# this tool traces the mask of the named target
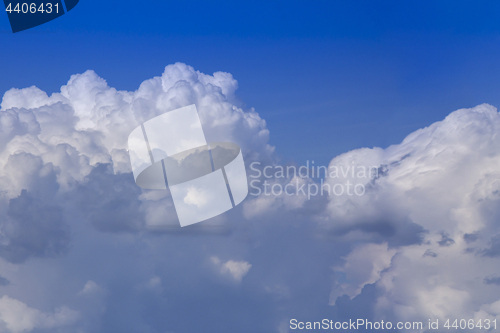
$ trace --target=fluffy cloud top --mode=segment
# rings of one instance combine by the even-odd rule
[[[142,191],[133,181],[127,149],[127,139],[131,131],[145,121],[158,115],[186,105],[196,104],[208,141],[233,141],[243,148],[246,161],[271,159],[273,148],[267,144],[269,135],[265,121],[252,109],[243,109],[235,93],[238,84],[229,73],[217,72],[212,75],[203,74],[184,64],[178,63],[166,67],[162,75],[143,82],[135,92],[119,91],[107,85],[106,81],[90,70],[82,74],[73,75],[60,91],[51,95],[35,87],[8,90],[4,95],[0,105],[0,256],[8,263],[24,263],[30,258],[57,257],[70,252],[81,235],[74,232],[89,222],[96,231],[110,233],[140,233],[153,227],[178,226],[177,218],[168,191]],[[74,316],[63,307],[53,315],[43,313],[16,299],[3,296],[0,315],[5,324],[1,330],[11,332],[26,332],[36,329],[54,329],[64,322],[64,318]],[[231,261],[223,267],[234,280],[240,280],[250,267]],[[105,290],[90,279],[75,295],[92,295],[96,289]],[[105,294],[101,293],[100,304],[89,308],[99,308]],[[81,329],[95,329],[82,323]],[[10,287],[17,294],[14,282]],[[16,279],[17,274],[12,273],[11,278]],[[88,305],[75,304],[79,307]]]
[[[367,190],[365,196],[352,196],[332,197],[322,221],[323,226],[348,238],[392,245],[393,249],[384,247],[376,251],[366,251],[362,258],[370,258],[373,265],[382,259],[387,264],[376,279],[368,279],[360,285],[357,275],[350,279],[350,288],[358,288],[373,282],[382,292],[376,303],[380,316],[388,317],[392,315],[409,320],[432,318],[459,318],[478,317],[487,318],[484,304],[493,304],[498,301],[498,285],[484,281],[493,281],[500,274],[496,261],[500,227],[498,223],[500,183],[500,116],[495,108],[485,104],[474,108],[455,111],[442,121],[410,134],[402,143],[383,149],[360,149],[339,156],[332,160],[331,165],[379,165],[380,174],[366,181]],[[402,235],[400,229],[412,226],[422,227],[419,238],[400,246],[392,240],[394,234]],[[342,271],[351,271],[355,254],[363,249],[358,247],[347,259]],[[336,287],[331,295],[338,295],[342,290]],[[329,179],[332,184],[343,180]],[[490,311],[489,315],[496,316],[498,312]]]
[[[211,260],[214,265],[219,269],[221,274],[227,274],[233,278],[237,282],[241,282],[242,278],[247,274],[250,269],[252,265],[249,263],[244,261],[240,261],[228,260],[227,262],[223,262],[217,257],[212,257]]]
[[[143,82],[136,92],[119,91],[110,87],[93,70],[73,76],[60,92],[49,96],[38,88],[12,89],[5,93],[0,108],[0,171],[0,202],[10,221],[19,220],[3,228],[1,255],[11,261],[21,261],[32,255],[42,255],[64,251],[68,240],[67,227],[62,218],[61,207],[68,206],[67,200],[72,199],[97,228],[104,231],[138,231],[146,225],[176,224],[171,203],[163,197],[160,204],[146,195],[140,198],[141,191],[130,180],[130,164],[127,152],[127,138],[132,130],[145,121],[165,112],[193,103],[197,105],[208,141],[232,141],[238,143],[246,152],[248,160],[269,158],[273,148],[267,144],[269,134],[265,123],[254,110],[242,110],[234,94],[238,84],[230,74],[221,72],[205,75],[184,64],[178,63],[167,67],[163,75]],[[29,210],[35,210],[37,200],[43,202],[47,211],[32,212],[46,219],[43,228],[33,225],[27,226],[34,217],[27,216]],[[33,237],[42,240],[36,245],[22,239]],[[170,213],[157,212],[159,207],[170,207]]]

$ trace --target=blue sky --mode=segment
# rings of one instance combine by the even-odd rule
[[[205,73],[228,71],[240,82],[238,94],[247,105],[255,108],[268,123],[271,133],[271,144],[279,146],[284,159],[302,163],[307,159],[313,159],[323,164],[328,163],[331,156],[358,147],[386,146],[400,142],[409,132],[437,121],[455,109],[472,106],[485,102],[500,106],[496,88],[500,75],[496,59],[500,50],[497,13],[500,5],[494,2],[475,4],[464,2],[407,2],[389,1],[379,5],[369,1],[352,3],[322,1],[305,4],[299,1],[276,2],[230,1],[144,2],[139,5],[133,1],[103,2],[87,0],[80,3],[76,11],[42,26],[17,34],[10,34],[6,15],[0,20],[2,35],[2,62],[9,65],[0,69],[0,87],[3,92],[12,87],[24,87],[35,85],[49,92],[57,91],[70,75],[92,69],[118,89],[136,90],[139,82],[159,74],[166,64],[182,61]]]
[[[106,1],[82,0],[71,12],[49,23],[12,35],[6,14],[0,16],[0,210],[0,332],[156,333],[227,332],[290,333],[289,320],[354,319],[405,321],[454,318],[498,319],[500,324],[500,258],[500,116],[494,107],[500,106],[500,2],[417,1],[316,1],[262,1]],[[366,189],[362,195],[272,195],[248,196],[242,204],[222,215],[193,226],[180,228],[169,191],[142,190],[134,182],[127,150],[127,137],[136,126],[155,116],[196,102],[207,139],[219,138],[239,144],[248,164],[258,161],[262,166],[315,161],[316,165],[374,168],[379,174],[368,177],[346,175],[325,180],[331,188],[352,181]],[[282,186],[315,185],[314,180],[271,177],[270,182]]]

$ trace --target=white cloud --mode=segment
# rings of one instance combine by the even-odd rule
[[[20,301],[4,295],[0,300],[0,331],[8,333],[14,333],[29,332],[36,328],[41,329],[54,329],[74,324],[79,318],[79,313],[66,307],[62,307],[55,309],[54,313],[46,313],[30,307]]]
[[[338,296],[347,295],[352,298],[360,294],[363,287],[368,284],[374,283],[380,279],[382,271],[390,266],[392,258],[397,251],[394,249],[389,249],[386,243],[382,244],[366,244],[355,248],[347,257],[343,266],[335,269],[340,282],[335,286],[330,296],[333,303]]]
[[[247,199],[242,210],[231,212],[235,228],[230,230],[219,225],[187,230],[193,233],[208,230],[219,238],[168,237],[152,239],[139,231],[148,226],[177,226],[168,191],[143,191],[133,184],[126,148],[128,133],[142,122],[170,110],[196,102],[208,141],[233,141],[240,145],[247,161],[272,162],[273,148],[268,145],[269,133],[264,120],[252,109],[244,109],[236,97],[237,82],[227,73],[203,74],[186,65],[178,63],[167,67],[162,75],[143,82],[136,91],[117,91],[91,71],[73,76],[60,92],[50,95],[35,87],[9,90],[2,99],[0,117],[0,256],[12,263],[21,263],[32,257],[55,256],[68,252],[71,260],[59,259],[53,273],[65,287],[60,288],[48,278],[36,282],[61,299],[76,297],[75,307],[91,317],[84,326],[91,332],[102,332],[100,317],[107,315],[105,325],[115,321],[137,331],[154,331],[139,314],[153,310],[140,308],[145,298],[167,296],[169,310],[184,302],[192,294],[207,301],[219,296],[195,288],[206,284],[210,275],[201,268],[211,250],[249,259],[246,261],[210,259],[218,274],[238,283],[244,278],[271,299],[278,300],[286,311],[299,309],[297,304],[314,307],[321,291],[326,303],[330,292],[332,302],[373,297],[375,314],[380,317],[394,317],[413,321],[432,317],[495,318],[499,316],[500,271],[497,262],[500,252],[500,134],[500,117],[496,109],[488,105],[455,111],[444,120],[409,135],[402,143],[386,148],[358,149],[335,157],[330,164],[337,166],[378,166],[378,174],[371,178],[358,179],[351,174],[327,180],[330,186],[349,180],[362,182],[367,191],[361,196],[316,197],[273,195]],[[37,328],[49,330],[77,323],[77,313],[64,306],[51,314],[33,308],[5,295],[0,301],[1,329],[7,332],[21,332]],[[104,281],[110,297],[101,297],[94,305],[92,298],[74,295],[89,295],[101,288],[94,281]],[[1,287],[22,295],[23,286],[12,273],[8,275],[10,283]],[[330,291],[303,282],[317,280],[320,276],[333,286]],[[270,179],[271,183],[286,185],[296,180],[301,184],[311,184],[309,179]],[[28,276],[38,277],[39,265],[30,266]],[[316,297],[313,302],[298,302],[297,295]],[[220,306],[229,311],[234,303],[223,298]],[[112,237],[101,232],[137,232]],[[90,278],[82,288],[81,275],[82,271]],[[47,295],[42,293],[40,303],[48,304]],[[368,295],[369,286],[374,286],[378,292]],[[154,293],[140,293],[144,288],[155,289]],[[200,196],[193,196],[192,203],[200,203]],[[275,328],[283,320],[283,316],[275,320]],[[336,252],[331,255],[325,254],[333,246]],[[334,266],[335,280],[328,275]],[[274,309],[276,304],[264,304]]]
[[[211,257],[211,262],[219,269],[221,274],[231,276],[235,282],[241,282],[243,278],[248,272],[252,266],[251,264],[245,261],[240,261],[230,260],[223,262],[217,257]]]
[[[359,293],[360,281],[369,276],[368,283],[375,283],[381,294],[376,302],[379,316],[387,316],[391,313],[401,319],[415,320],[428,318],[467,317],[482,309],[485,305],[498,301],[498,285],[485,283],[485,278],[500,275],[494,258],[500,255],[496,236],[500,231],[497,221],[500,211],[500,135],[500,116],[494,107],[484,104],[471,109],[464,109],[453,112],[444,120],[410,134],[402,143],[383,149],[361,149],[346,153],[332,160],[331,165],[348,165],[353,162],[360,165],[380,165],[380,173],[378,177],[365,181],[366,195],[358,197],[354,196],[331,197],[321,225],[340,234],[346,239],[368,242],[390,237],[401,225],[410,223],[422,226],[421,238],[405,244],[392,244],[393,249],[386,251],[369,251],[360,257],[369,259],[370,263],[350,264],[363,247],[355,248],[341,269],[347,273],[352,266],[363,278],[350,278],[339,291],[337,285],[331,294],[336,297],[341,295],[341,291],[347,291],[350,295]],[[378,262],[383,263],[375,275],[370,267]],[[332,184],[343,179],[330,179]],[[397,248],[397,254],[388,261]]]
[[[104,292],[104,289],[101,287],[95,282],[91,280],[90,280],[86,282],[83,288],[78,294],[79,295],[86,295],[99,294]]]
[[[195,103],[202,121],[207,141],[231,141],[239,144],[246,154],[245,160],[269,159],[274,149],[267,143],[269,134],[265,123],[253,109],[242,110],[234,94],[238,84],[229,73],[218,72],[211,75],[203,74],[184,64],[178,63],[166,67],[162,76],[153,78],[142,83],[136,92],[119,91],[111,87],[93,71],[73,75],[60,92],[49,95],[35,87],[8,90],[3,96],[0,112],[0,205],[0,211],[5,211],[11,200],[20,196],[22,190],[26,190],[28,195],[43,197],[45,202],[69,207],[68,201],[76,201],[81,210],[68,215],[83,214],[100,230],[109,232],[120,231],[137,231],[146,226],[171,226],[178,223],[169,195],[151,200],[147,190],[142,191],[131,182],[130,167],[127,150],[127,138],[132,130],[145,121],[170,110]],[[4,236],[6,259],[21,261],[35,254],[27,243],[20,244],[21,248],[14,248],[8,231]],[[203,196],[194,194],[187,199],[196,204],[203,204]],[[18,229],[21,234],[26,230]]]
[[[128,136],[130,131],[146,120],[165,112],[187,105],[196,103],[203,124],[206,137],[210,141],[232,141],[237,143],[250,155],[267,158],[274,149],[267,144],[269,134],[265,123],[253,109],[243,110],[236,105],[234,93],[237,87],[237,83],[230,74],[218,72],[212,76],[201,73],[182,63],[166,66],[163,76],[144,81],[136,92],[119,91],[108,86],[105,80],[92,71],[72,76],[67,85],[61,86],[61,93],[55,93],[48,97],[46,93],[35,87],[20,89],[13,89],[5,93],[2,100],[0,122],[3,136],[1,142],[5,148],[0,153],[1,160],[4,164],[12,154],[23,152],[29,153],[42,158],[44,164],[50,163],[59,168],[58,185],[68,187],[73,182],[82,182],[96,164],[113,162],[114,172],[130,172],[129,162],[125,160]],[[14,196],[20,185],[8,184],[4,188],[11,189]]]
[[[208,194],[194,187],[190,187],[189,189],[188,187],[188,192],[183,201],[187,204],[193,205],[199,207],[205,206],[209,200],[208,195]]]
[[[221,269],[221,273],[228,273],[233,277],[235,281],[240,282],[242,279],[248,272],[252,266],[252,265],[247,262],[243,261],[236,261],[230,260],[228,261],[222,265]]]

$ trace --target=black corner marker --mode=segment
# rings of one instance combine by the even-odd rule
[[[12,30],[14,33],[35,27],[50,21],[65,14],[64,4],[66,5],[66,10],[69,11],[75,7],[79,0],[65,0],[63,5],[62,0],[4,0],[5,7],[10,23]]]

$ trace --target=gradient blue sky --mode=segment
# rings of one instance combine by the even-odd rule
[[[71,75],[92,69],[118,89],[135,90],[143,80],[159,75],[167,64],[182,61],[205,73],[224,71],[232,73],[239,83],[238,94],[247,105],[255,108],[268,123],[271,134],[271,144],[275,145],[283,159],[303,163],[307,158],[326,165],[334,155],[359,147],[386,146],[400,142],[408,133],[444,118],[450,111],[483,103],[500,104],[497,86],[500,82],[500,42],[498,13],[500,2],[471,3],[451,1],[387,1],[377,4],[372,1],[341,2],[261,1],[108,1],[82,0],[75,10],[54,21],[30,30],[14,34],[10,32],[6,13],[0,16],[1,46],[0,91],[34,85],[48,92],[58,91]]]
[[[287,333],[289,318],[347,320],[353,318],[424,320],[433,316],[467,318],[486,314],[500,318],[500,272],[498,262],[500,255],[500,114],[488,105],[450,113],[486,102],[500,107],[500,2],[414,1],[279,1],[108,1],[82,0],[72,11],[54,21],[23,32],[11,34],[6,14],[0,14],[0,91],[4,97],[0,117],[0,332],[23,332],[16,325],[32,324],[25,331],[63,333],[68,326],[87,333],[258,332]],[[134,183],[126,150],[126,137],[141,121],[185,104],[209,100],[198,108],[207,133],[230,137],[252,160],[279,163],[267,145],[267,128],[279,158],[301,164],[310,159],[319,164],[374,166],[381,174],[357,180],[367,188],[364,196],[248,196],[245,202],[226,214],[192,227],[180,228],[168,192],[142,190]],[[217,71],[230,72],[239,83],[237,94],[246,108],[234,108],[233,82],[228,76],[199,73],[211,74]],[[48,93],[64,91],[47,99],[38,89],[4,92],[34,85]],[[354,149],[362,147],[387,147],[401,142],[409,133],[434,124],[410,136],[405,143],[386,149]],[[135,91],[143,81],[159,75],[135,93],[117,93],[114,89]],[[253,106],[261,118],[248,111]],[[286,184],[290,179],[271,179]]]

